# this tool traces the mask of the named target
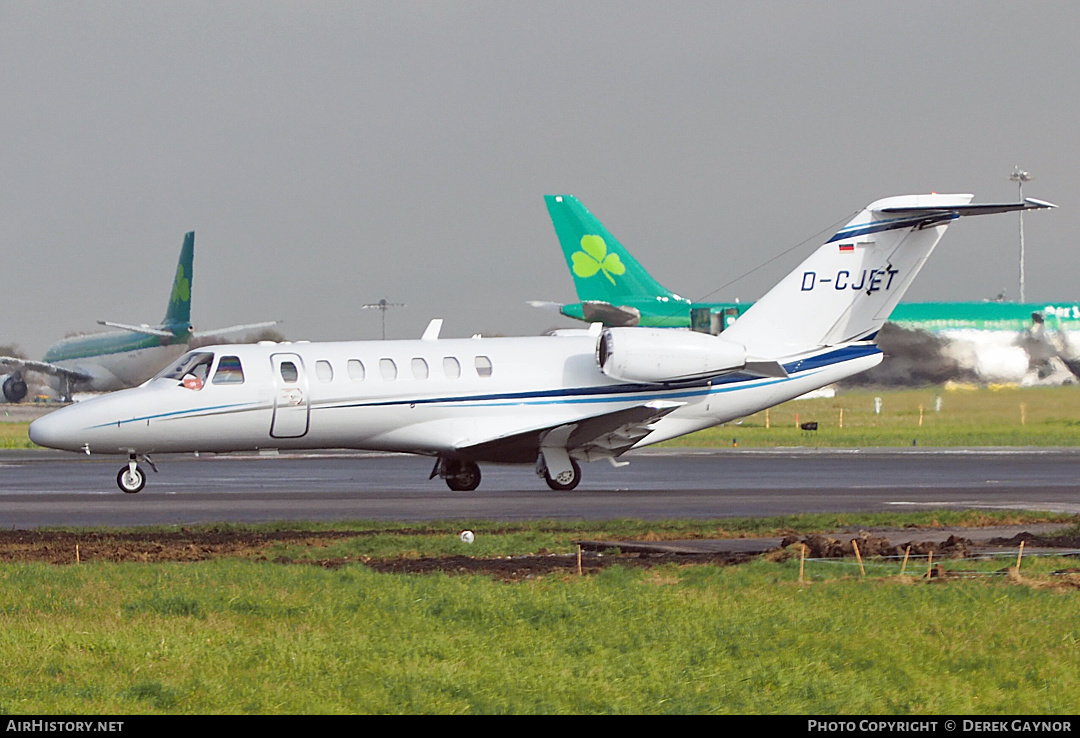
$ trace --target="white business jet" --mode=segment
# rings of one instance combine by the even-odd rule
[[[473,490],[480,484],[480,462],[533,464],[553,490],[575,489],[582,477],[579,461],[615,460],[626,452],[752,414],[877,365],[883,356],[873,340],[952,221],[961,216],[1053,207],[1041,201],[978,205],[966,194],[888,197],[867,207],[719,335],[656,328],[620,327],[562,331],[539,337],[440,339],[441,320],[434,320],[419,340],[209,346],[186,353],[147,383],[58,410],[33,422],[28,433],[35,443],[52,448],[129,457],[116,479],[123,492],[139,492],[147,478],[137,463],[153,453],[335,448],[378,450],[428,455],[437,459],[431,477],[441,476],[452,490]]]

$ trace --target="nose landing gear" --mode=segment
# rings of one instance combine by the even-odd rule
[[[135,454],[131,454],[127,465],[121,468],[118,473],[116,479],[118,487],[124,492],[130,494],[134,494],[139,492],[145,487],[146,481],[146,477],[145,472],[137,465],[138,459]],[[157,472],[156,467],[149,456],[142,456],[143,459]]]

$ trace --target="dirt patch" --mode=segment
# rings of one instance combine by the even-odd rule
[[[892,543],[890,539],[863,532],[857,535],[840,538],[822,535],[813,535],[802,537],[793,536],[785,538],[780,545],[782,549],[801,544],[806,546],[806,555],[810,558],[834,558],[855,557],[855,546],[862,557],[902,557],[906,555],[925,556],[932,552],[938,558],[967,558],[975,544],[966,538],[951,535],[944,541],[911,541],[897,545]]]
[[[334,541],[376,535],[447,535],[446,531],[404,530],[393,531],[284,531],[262,532],[238,531],[207,531],[79,533],[59,531],[17,530],[0,531],[0,562],[40,562],[60,565],[99,561],[122,562],[190,562],[225,557],[270,561],[282,564],[304,564],[333,568],[360,563],[380,572],[427,574],[439,572],[451,574],[489,574],[504,581],[517,581],[550,574],[579,572],[577,555],[558,555],[542,552],[535,555],[491,558],[460,556],[376,559],[358,559],[306,557],[294,558],[271,555],[270,548],[273,544],[286,543],[308,547],[315,551]],[[694,555],[604,553],[582,554],[580,572],[587,575],[617,564],[636,567],[649,567],[673,562],[685,564],[710,563],[725,565],[743,563],[754,557],[743,554],[725,553]]]
[[[552,554],[543,550],[533,555],[485,558],[468,556],[369,558],[320,558],[319,551],[335,541],[379,535],[448,535],[445,530],[413,529],[366,531],[362,530],[288,531],[187,530],[154,532],[79,532],[24,530],[0,531],[0,562],[39,562],[61,565],[99,561],[122,562],[191,562],[225,557],[336,568],[359,563],[379,572],[418,574],[487,574],[504,581],[520,581],[548,575],[593,574],[612,566],[647,568],[665,565],[738,565],[758,558],[759,554],[737,552],[675,553],[611,550],[583,551],[580,561],[576,555]],[[945,541],[914,541],[897,545],[884,536],[865,533],[841,536],[788,536],[769,558],[793,556],[798,544],[806,545],[808,558],[853,557],[856,544],[862,557],[923,556],[932,551],[936,558],[964,558],[979,547],[968,539],[952,535]],[[1029,546],[1080,548],[1080,539],[1044,538],[1026,533],[1007,539],[993,539],[990,544],[1016,546],[1022,540]],[[280,542],[309,548],[312,556],[281,557],[272,547]]]
[[[316,532],[284,531],[264,532],[208,531],[79,533],[59,531],[12,530],[0,532],[0,562],[38,562],[61,564],[95,561],[125,562],[197,561],[226,556],[241,558],[258,558],[271,544],[283,542],[306,544],[312,546],[325,546],[329,541],[366,535],[371,533],[348,531],[324,531]]]

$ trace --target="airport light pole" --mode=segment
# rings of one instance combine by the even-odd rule
[[[1019,232],[1020,252],[1019,275],[1019,299],[1021,303],[1025,303],[1025,248],[1023,224],[1023,211],[1019,210]],[[1023,193],[1023,183],[1031,180],[1032,178],[1028,172],[1020,170],[1018,166],[1014,166],[1014,172],[1010,175],[1009,179],[1018,183],[1018,195],[1020,204],[1024,202]]]
[[[362,305],[362,309],[378,309],[381,311],[382,319],[382,339],[386,340],[385,321],[386,312],[389,308],[396,307],[404,307],[405,303],[392,303],[388,302],[387,298],[382,298],[376,303],[370,303]]]

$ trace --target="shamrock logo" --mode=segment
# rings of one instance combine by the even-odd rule
[[[588,278],[601,271],[614,286],[615,281],[612,275],[624,275],[626,268],[616,253],[608,254],[606,244],[602,237],[595,235],[584,235],[581,240],[581,250],[572,254],[573,270],[576,275],[583,278]]]
[[[180,301],[187,302],[190,298],[190,281],[185,275],[185,271],[183,265],[179,265],[174,283],[173,293],[171,298],[174,303]]]

